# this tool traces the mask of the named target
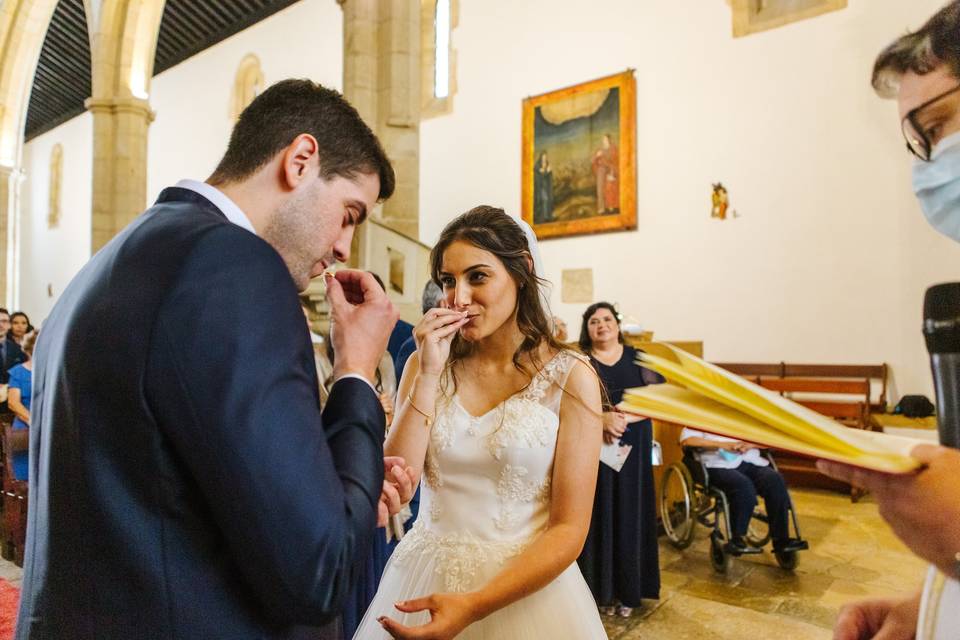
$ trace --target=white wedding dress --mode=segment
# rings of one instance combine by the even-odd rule
[[[558,433],[562,385],[579,355],[564,350],[548,362],[528,387],[480,417],[472,417],[454,397],[438,409],[426,457],[418,521],[397,547],[384,572],[379,588],[353,639],[378,640],[390,638],[376,620],[385,615],[411,627],[429,622],[429,613],[403,614],[394,608],[393,603],[442,592],[465,592],[481,588],[541,533],[547,525],[551,498],[550,482]],[[575,561],[547,586],[469,626],[457,638],[461,640],[590,640],[607,638],[591,594]]]

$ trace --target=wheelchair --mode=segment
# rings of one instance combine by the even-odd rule
[[[733,557],[746,554],[760,554],[771,538],[766,513],[761,509],[759,498],[745,537],[747,548],[745,552],[729,545],[732,536],[728,498],[720,489],[710,484],[709,469],[696,458],[702,450],[695,447],[684,447],[683,461],[667,465],[662,478],[659,502],[662,525],[669,541],[677,549],[685,549],[692,544],[697,523],[711,529],[710,542],[710,562],[716,572],[723,574],[731,567]],[[777,564],[784,570],[792,571],[799,565],[798,551],[808,549],[808,544],[802,539],[796,514],[791,498],[789,502],[789,512],[797,543],[788,549],[774,552]],[[762,454],[769,462],[773,469],[779,472],[769,450],[762,450]]]

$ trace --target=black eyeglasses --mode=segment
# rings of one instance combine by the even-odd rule
[[[930,162],[933,145],[928,134],[919,123],[917,117],[922,110],[950,95],[960,91],[960,85],[957,86],[927,101],[908,112],[902,121],[902,130],[909,152],[923,161]]]

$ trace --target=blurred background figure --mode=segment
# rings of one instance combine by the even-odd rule
[[[554,336],[560,343],[567,343],[569,339],[567,323],[557,316],[552,317],[554,332]]]

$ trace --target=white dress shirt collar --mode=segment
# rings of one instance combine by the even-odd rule
[[[239,206],[221,191],[215,187],[206,183],[189,179],[179,180],[175,187],[186,189],[196,192],[208,200],[221,211],[230,222],[247,230],[257,236],[256,231],[249,219]]]

